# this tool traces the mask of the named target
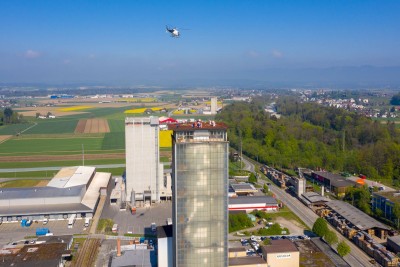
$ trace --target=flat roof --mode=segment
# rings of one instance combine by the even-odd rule
[[[173,237],[173,229],[172,225],[165,225],[161,226],[158,226],[157,229],[157,238],[160,238]]]
[[[64,204],[38,205],[11,206],[4,206],[0,207],[0,216],[23,216],[43,214],[44,215],[56,214],[69,213],[86,213],[94,210],[80,203],[73,203],[71,204]]]
[[[17,188],[0,188],[0,200],[24,199],[33,198],[41,198],[62,197],[66,197],[77,196],[81,194],[83,185],[68,188],[64,188],[42,187]]]
[[[117,256],[112,257],[111,264],[108,266],[115,267],[137,266],[148,267],[153,267],[152,262],[155,262],[157,258],[156,259],[155,251],[153,250],[142,249],[138,249],[136,250],[128,250],[122,251],[122,255],[119,257],[115,257]]]
[[[63,243],[44,243],[42,244],[26,245],[20,249],[17,253],[13,254],[2,254],[2,266],[24,267],[39,266],[58,266],[61,259],[62,255],[68,255],[72,252],[66,249],[67,244]]]
[[[246,248],[242,246],[243,247],[233,247],[228,249],[229,252],[237,252],[246,251]]]
[[[330,184],[335,187],[343,187],[352,186],[356,184],[354,181],[348,180],[346,178],[339,174],[336,174],[324,171],[316,171],[312,173],[314,173],[329,180],[330,180]]]
[[[82,200],[82,204],[92,209],[94,209],[97,203],[100,193],[100,188],[109,186],[108,185],[109,181],[111,177],[111,173],[97,172],[93,178]]]
[[[230,186],[236,191],[257,191],[257,190],[252,184],[246,183],[241,183],[237,184],[231,184]]]
[[[396,235],[398,236],[388,236],[388,239],[395,243],[399,245],[400,243],[400,235]]]
[[[63,243],[68,244],[72,241],[73,237],[72,235],[63,235],[59,236],[39,236],[37,240],[38,241],[46,242],[47,244],[52,243]]]
[[[331,200],[315,192],[307,192],[303,194],[302,194],[304,198],[311,203],[322,202],[328,202]]]
[[[326,203],[326,205],[339,214],[354,225],[361,230],[365,230],[373,228],[379,228],[389,230],[391,228],[376,220],[360,210],[350,204],[343,201],[336,200],[332,200]]]
[[[274,204],[278,204],[275,198],[274,198],[270,196],[241,196],[237,197],[230,197],[228,201],[230,205],[233,204],[252,204],[257,203]]]
[[[266,254],[271,253],[279,253],[292,252],[296,252],[300,251],[298,249],[293,242],[287,239],[281,239],[279,240],[272,240],[270,241],[270,245],[263,246],[261,247],[262,251],[266,253]]]
[[[80,166],[75,166],[73,167],[66,167],[61,169],[47,185],[47,187],[66,188],[75,186],[80,185],[86,185],[89,181],[95,171],[96,167]]]
[[[378,192],[375,192],[372,194],[376,195],[381,196],[389,200],[394,203],[400,203],[400,192],[398,191],[382,191]]]
[[[254,265],[256,266],[260,264],[265,265],[268,263],[261,257],[256,256],[250,257],[252,256],[247,256],[245,257],[232,257],[228,259],[229,261],[229,266],[243,266]]]
[[[215,122],[215,124],[213,124],[208,121],[202,121],[201,123],[202,127],[193,126],[196,122],[179,123],[168,124],[168,128],[169,130],[178,131],[189,131],[208,130],[227,130],[228,128],[229,127],[225,124],[221,122]]]

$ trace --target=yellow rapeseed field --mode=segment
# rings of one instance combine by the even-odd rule
[[[151,109],[153,111],[158,111],[162,109],[163,108],[157,107],[152,107],[154,108],[147,107],[149,108],[145,107],[147,108],[142,108],[127,110],[123,113],[128,114],[138,114],[143,113],[146,111],[144,110]]]
[[[184,110],[176,110],[172,113],[177,115],[184,114]]]
[[[208,105],[211,105],[211,101],[205,101],[204,103]],[[217,105],[222,105],[222,102],[221,101],[217,101]]]
[[[121,98],[116,101],[121,102],[133,102],[138,103],[136,102],[142,103],[146,103],[155,102],[158,100],[155,98]]]
[[[171,147],[172,145],[172,140],[171,135],[173,131],[171,130],[162,130],[164,131],[160,131],[159,138],[159,143],[160,147]]]
[[[71,106],[73,107],[60,108],[59,111],[69,112],[72,111],[79,111],[92,108],[92,106]]]

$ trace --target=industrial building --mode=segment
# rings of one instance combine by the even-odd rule
[[[323,206],[328,202],[331,200],[323,196],[318,193],[314,192],[306,192],[305,194],[304,192],[300,198],[300,199],[303,203],[309,207],[319,207]]]
[[[3,247],[0,251],[0,255],[1,259],[0,266],[26,267],[35,266],[57,267],[64,266],[65,262],[71,258],[71,253],[70,249],[72,244],[72,235],[66,235],[62,236],[51,236],[39,237],[32,245],[31,243],[27,244],[21,242],[15,245],[10,244]]]
[[[397,254],[398,253],[400,252],[400,235],[398,235],[396,236],[388,237],[387,242],[387,248],[391,251]]]
[[[222,123],[197,121],[192,123],[170,124],[168,129],[173,130],[172,179],[174,192],[173,197],[174,266],[178,267],[185,266],[217,266],[224,267],[228,266],[228,159],[229,143],[227,139],[227,126]]]
[[[263,258],[267,261],[267,266],[274,267],[279,267],[283,266],[288,267],[298,267],[300,263],[300,253],[298,249],[292,241],[285,239],[281,239],[279,240],[271,240],[270,245],[262,246],[261,249],[263,254]]]
[[[230,197],[229,200],[229,211],[242,211],[251,212],[255,210],[270,211],[275,211],[279,210],[279,206],[275,198],[274,198],[270,196],[242,196],[238,197]]]
[[[107,190],[111,176],[111,173],[97,172],[95,167],[78,166],[76,167],[70,167],[62,168],[46,186],[42,187],[18,188],[0,188],[0,219],[4,222],[8,222],[19,221],[23,219],[40,220],[46,218],[51,220],[56,219],[67,219],[75,214],[76,218],[91,218],[96,210],[100,195],[107,195]]]
[[[372,197],[372,208],[375,212],[376,208],[381,210],[384,217],[389,220],[394,220],[393,210],[396,203],[400,205],[400,192],[396,191],[386,191],[382,192],[373,192]]]
[[[347,189],[356,185],[355,181],[348,180],[344,177],[342,175],[330,173],[331,172],[321,171],[314,171],[316,172],[312,172],[312,178],[315,180],[319,182],[332,192],[338,196],[342,198],[345,194]]]
[[[126,200],[133,206],[143,206],[146,204],[156,203],[160,201],[160,196],[161,178],[163,175],[163,166],[160,162],[159,157],[159,121],[158,117],[127,117],[125,120],[125,134],[126,156]]]
[[[157,234],[158,254],[158,267],[173,267],[173,230],[172,225],[163,225],[165,226],[161,226],[157,227]]]
[[[234,192],[234,194],[229,195],[232,196],[242,196],[251,195],[258,192],[258,189],[255,188],[254,185],[253,185],[249,183],[233,183],[229,185],[229,192]]]
[[[235,247],[233,248],[229,248],[229,266],[242,267],[250,267],[254,266],[261,267],[268,267],[268,266],[265,260],[261,257],[247,256],[246,249],[245,247]]]

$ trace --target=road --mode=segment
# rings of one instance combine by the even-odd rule
[[[311,229],[314,223],[318,217],[315,213],[296,198],[290,195],[280,188],[271,182],[269,188],[276,197],[278,199],[279,199],[291,210]],[[350,246],[351,250],[350,254],[344,257],[345,261],[351,266],[357,267],[370,266],[375,266],[369,262],[372,259],[367,255],[354,244],[348,240],[339,233],[332,227],[328,224],[331,230],[333,230],[338,234],[339,241],[344,240]],[[254,172],[255,168],[253,163],[249,160],[243,158],[243,162],[246,164],[245,169]],[[258,179],[258,182],[262,185],[268,182],[266,177],[262,179]]]
[[[24,168],[8,168],[0,169],[0,173],[7,173],[24,172],[43,171],[57,171],[66,166],[56,166],[54,167],[44,167]],[[125,164],[106,164],[102,165],[89,165],[91,166],[102,169],[110,168],[124,168],[125,166]],[[161,164],[165,165],[169,165],[172,163],[170,162],[160,162]]]

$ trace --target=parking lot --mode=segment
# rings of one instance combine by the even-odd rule
[[[131,214],[130,211],[124,210],[120,210],[119,205],[112,205],[108,203],[104,206],[101,218],[108,218],[113,219],[114,223],[118,224],[118,232],[121,234],[127,233],[140,234],[151,233],[151,223],[155,222],[157,226],[165,225],[167,218],[172,218],[172,202],[166,202],[154,204],[150,207],[137,208],[136,214]]]
[[[30,227],[21,227],[21,224],[19,222],[11,223],[2,223],[0,226],[0,246],[2,246],[13,241],[23,240],[25,236],[36,236],[36,228],[49,228],[50,232],[56,235],[88,234],[88,230],[84,226],[84,219],[77,219],[74,224],[73,228],[68,228],[68,220],[61,220],[49,221],[45,226],[41,221],[35,222],[34,221]]]

